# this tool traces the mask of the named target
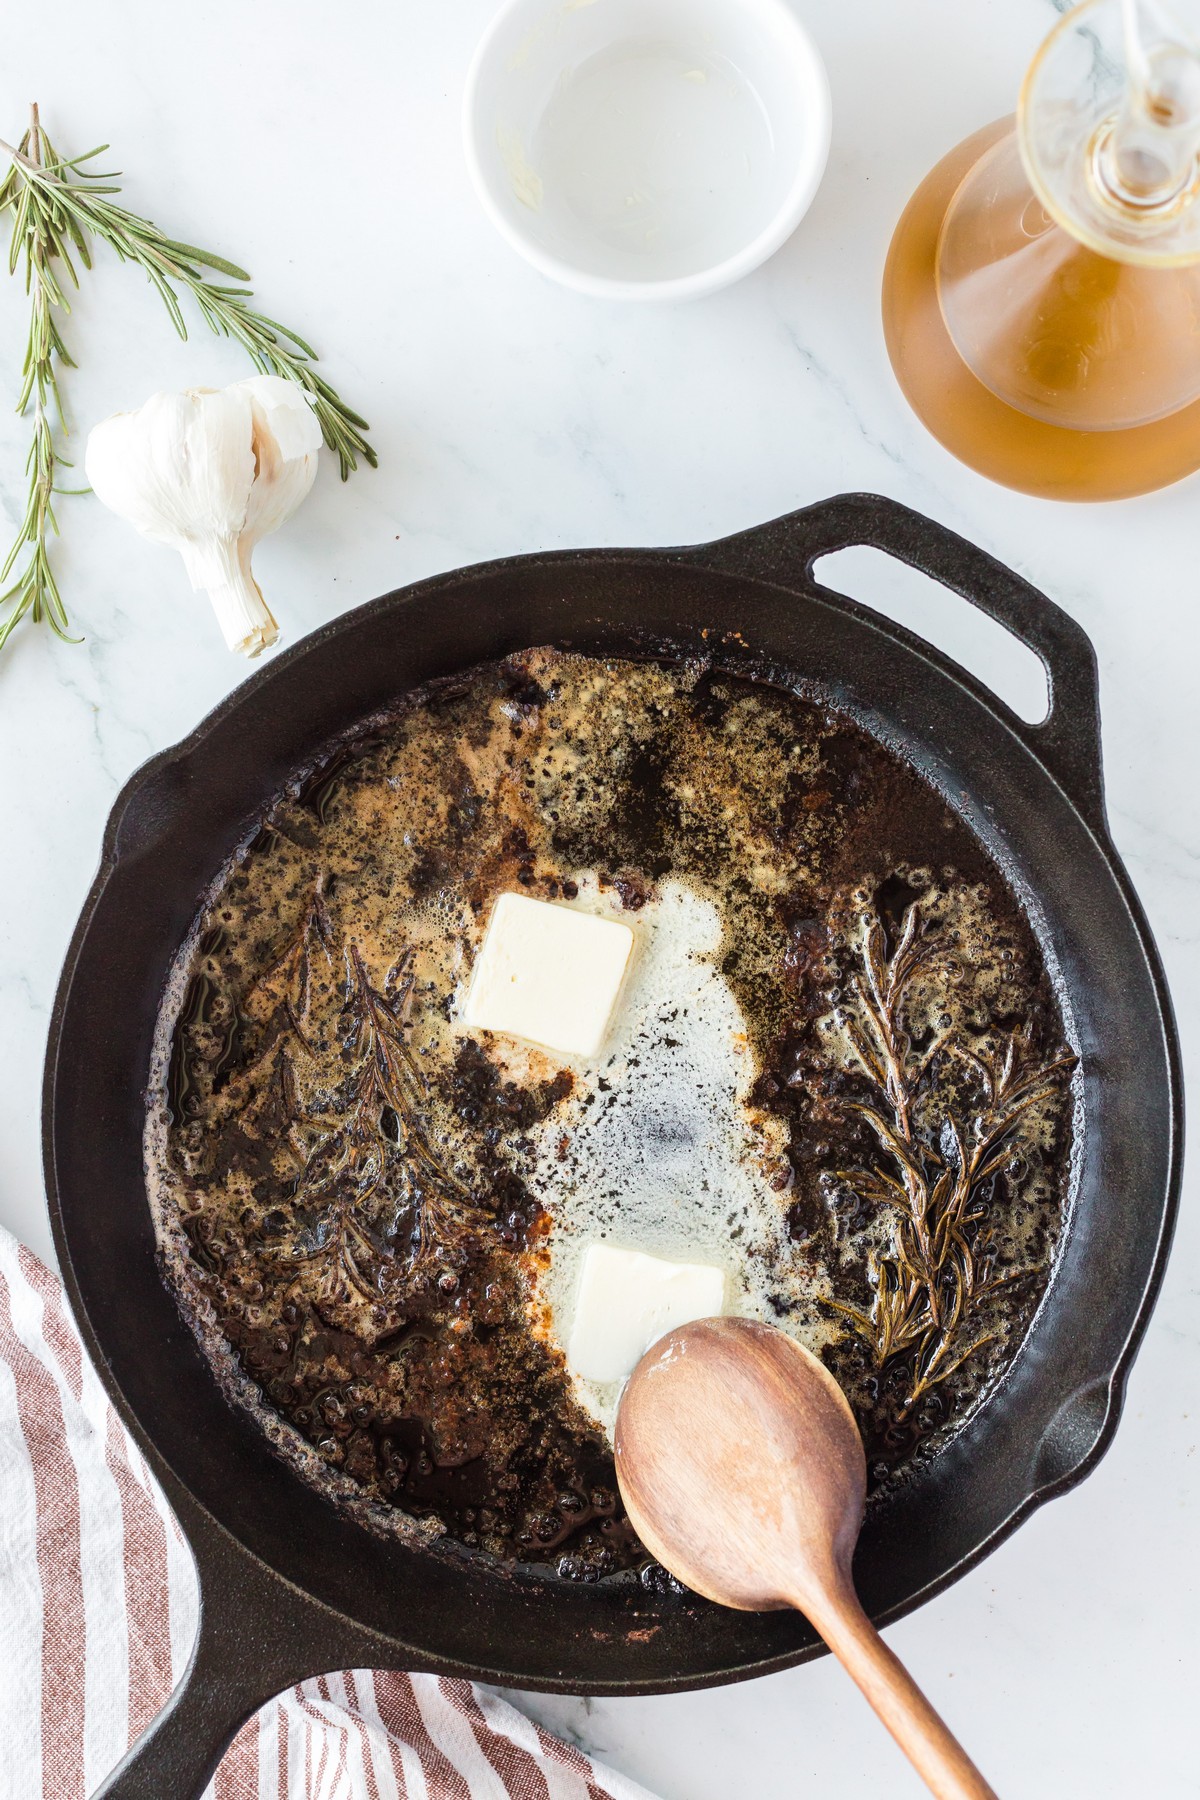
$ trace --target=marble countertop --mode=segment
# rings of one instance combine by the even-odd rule
[[[1200,843],[1194,779],[1200,752],[1197,485],[1096,509],[1046,503],[993,488],[945,455],[905,408],[884,357],[877,294],[889,231],[912,187],[945,148],[1012,105],[1023,69],[1055,14],[1050,0],[799,0],[831,72],[835,124],[829,172],[808,218],[777,257],[735,289],[683,308],[622,308],[588,301],[545,283],[498,240],[473,200],[459,146],[458,106],[465,68],[493,0],[365,0],[341,10],[303,0],[208,0],[169,9],[152,0],[60,0],[50,22],[33,6],[11,11],[0,68],[0,135],[15,136],[34,97],[62,150],[110,140],[130,201],[173,233],[250,262],[265,309],[314,337],[336,385],[371,420],[381,466],[342,487],[328,464],[307,507],[255,560],[289,641],[374,594],[464,562],[543,547],[706,540],[844,489],[877,489],[929,513],[997,553],[1076,616],[1099,651],[1109,817],[1162,949],[1193,1075],[1200,1033]],[[1115,1446],[1081,1489],[1044,1509],[969,1577],[888,1633],[1003,1794],[1029,1800],[1194,1794],[1195,1625],[1200,1599],[1200,1222],[1191,1192]],[[23,628],[0,662],[0,1219],[49,1256],[39,1155],[40,1070],[52,993],[116,790],[141,760],[184,733],[244,676],[171,553],[144,544],[90,499],[63,500],[60,580],[83,644]],[[671,1698],[595,1702],[523,1697],[528,1709],[672,1800],[885,1791],[898,1798],[922,1791],[829,1661],[735,1688]],[[238,353],[200,327],[181,345],[142,277],[102,257],[66,328],[83,368],[65,386],[78,429],[161,388],[228,382],[246,372]],[[837,581],[927,631],[964,660],[1023,693],[1020,658],[1000,659],[970,609],[857,555]],[[22,508],[26,425],[0,410],[0,513],[10,531]],[[25,310],[17,283],[0,281],[0,378],[13,398]]]

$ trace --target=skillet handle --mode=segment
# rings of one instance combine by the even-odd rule
[[[297,1591],[243,1549],[170,1483],[170,1497],[195,1556],[200,1585],[200,1614],[198,1634],[189,1666],[164,1708],[94,1794],[91,1800],[201,1800],[225,1751],[245,1721],[278,1694],[302,1680],[332,1669],[394,1666],[395,1658],[386,1643]]]
[[[749,576],[795,586],[797,560],[817,594],[832,592],[812,579],[813,564],[822,556],[854,545],[873,546],[930,576],[1002,625],[1038,656],[1047,674],[1050,711],[1041,723],[1031,726],[986,689],[988,701],[1054,776],[1091,828],[1106,838],[1096,656],[1088,635],[1071,616],[996,558],[944,526],[888,497],[863,493],[838,495],[697,551],[699,561]],[[926,656],[931,647],[917,635],[889,622],[889,629],[903,635]],[[951,662],[956,676],[980,687],[968,673]]]

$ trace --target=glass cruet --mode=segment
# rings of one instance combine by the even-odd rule
[[[918,188],[896,228],[884,277],[883,310],[888,351],[902,390],[925,424],[960,459],[992,478],[1028,492],[1068,499],[1111,499],[1157,488],[1200,468],[1200,0],[1083,0],[1052,29],[1025,76],[1016,117],[987,126],[947,155]]]

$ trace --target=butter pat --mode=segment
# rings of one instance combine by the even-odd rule
[[[468,1027],[512,1035],[569,1056],[593,1057],[603,1042],[633,946],[633,932],[623,923],[517,894],[505,893],[496,900],[472,977],[463,1016]]]
[[[567,1355],[570,1368],[583,1379],[603,1384],[625,1379],[648,1348],[667,1332],[694,1319],[719,1315],[724,1306],[725,1274],[719,1267],[669,1261],[643,1253],[592,1243],[585,1254]]]

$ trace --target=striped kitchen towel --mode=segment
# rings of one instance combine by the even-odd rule
[[[158,1711],[187,1663],[197,1621],[197,1592],[189,1554],[169,1508],[85,1356],[56,1277],[0,1228],[0,1800],[85,1800]],[[614,1800],[652,1800],[645,1790],[550,1735],[498,1697],[465,1681],[357,1670],[310,1680],[280,1696],[245,1726],[226,1755],[205,1800]]]

